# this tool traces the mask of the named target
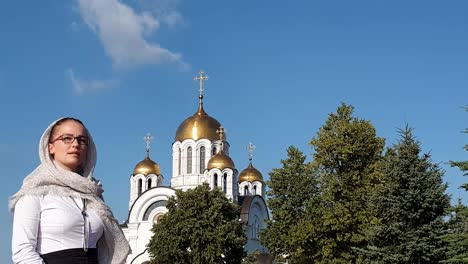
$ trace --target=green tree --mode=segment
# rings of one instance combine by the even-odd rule
[[[448,233],[442,238],[448,243],[447,250],[447,260],[443,261],[443,263],[468,263],[468,210],[467,206],[462,204],[460,200],[459,200],[457,205],[451,208],[450,218],[448,222]]]
[[[217,188],[212,191],[207,183],[186,191],[176,190],[176,196],[170,198],[167,205],[168,213],[161,219],[160,223],[154,225],[152,230],[154,234],[148,245],[148,250],[152,263],[157,264],[161,263],[194,264],[219,263],[240,263],[245,256],[244,247],[246,240],[244,226],[239,220],[240,211],[239,206],[228,200],[223,192]]]
[[[353,117],[354,108],[350,105],[342,104],[335,113],[331,113],[327,120],[310,143],[315,150],[312,164],[319,177],[319,183],[321,195],[320,206],[315,209],[320,225],[313,224],[308,226],[308,233],[312,233],[320,249],[319,254],[316,258],[318,263],[354,263],[359,259],[354,249],[366,246],[368,240],[367,231],[371,225],[379,222],[370,202],[375,193],[379,190],[383,180],[383,176],[380,169],[385,139],[377,137],[375,127],[368,121]],[[310,219],[317,219],[315,216]]]
[[[290,263],[310,263],[310,256],[316,248],[313,242],[310,242],[310,234],[300,232],[301,223],[305,220],[307,212],[310,208],[314,207],[318,194],[317,182],[309,164],[305,163],[306,156],[297,148],[290,146],[287,151],[288,158],[281,161],[283,167],[273,169],[270,173],[270,180],[266,183],[270,189],[268,192],[269,198],[267,202],[272,214],[272,220],[268,222],[268,227],[260,233],[261,241],[269,250],[274,256],[288,256]]]
[[[382,222],[373,228],[373,233],[370,246],[365,254],[370,263],[438,263],[445,258],[445,244],[441,237],[445,231],[445,225],[443,219],[446,209],[450,207],[449,196],[445,193],[447,186],[442,180],[443,172],[438,165],[431,162],[430,154],[421,154],[420,144],[413,135],[412,128],[407,127],[399,131],[400,135],[398,142],[389,149],[385,155],[384,170],[387,182],[382,193],[376,200],[376,207]]]
[[[446,241],[449,245],[447,254],[449,259],[444,263],[468,263],[468,207],[460,202],[462,201],[458,201],[458,204],[451,209],[450,218],[448,222],[448,234],[444,237]],[[451,166],[456,166],[462,171],[464,176],[468,176],[468,160],[466,161],[450,161]],[[465,183],[459,187],[466,189],[464,190],[468,192],[468,183]],[[464,145],[464,149],[468,151],[468,145]],[[468,133],[468,129],[465,129],[464,133]],[[468,112],[468,106],[464,108]]]
[[[468,160],[464,161],[450,161],[451,166],[453,166],[457,167],[463,172],[464,172],[463,176],[468,176]],[[465,183],[460,187],[465,189],[465,191],[468,191],[468,183]],[[468,151],[468,144],[465,144],[464,147],[465,150]],[[468,106],[466,106],[464,107],[465,111],[468,111]],[[467,133],[468,133],[468,129],[466,129],[462,132]]]

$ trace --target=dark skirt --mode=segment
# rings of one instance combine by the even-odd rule
[[[98,264],[97,253],[97,248],[91,248],[86,252],[81,248],[76,248],[74,249],[69,249],[58,251],[53,252],[42,255],[41,256],[46,264]]]

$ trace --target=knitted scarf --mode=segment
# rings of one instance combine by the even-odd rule
[[[48,146],[52,128],[60,119],[54,122],[46,129],[41,138],[39,146],[39,153],[41,164],[23,180],[23,184],[19,191],[9,199],[9,209],[13,211],[18,200],[25,195],[31,195],[40,196],[48,194],[65,197],[81,198],[86,199],[88,208],[94,210],[100,218],[104,225],[104,230],[103,235],[97,244],[98,252],[98,259],[100,264],[124,264],[128,255],[131,251],[128,243],[117,221],[114,217],[110,209],[105,203],[102,196],[103,190],[100,183],[93,178],[93,173],[96,162],[96,148],[91,136],[88,131],[89,143],[87,155],[87,159],[82,169],[83,175],[78,174],[64,169],[57,165],[49,153]]]

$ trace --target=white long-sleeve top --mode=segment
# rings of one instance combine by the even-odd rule
[[[40,255],[62,250],[76,248],[83,248],[85,240],[89,248],[96,248],[97,243],[103,232],[103,224],[100,219],[93,210],[87,209],[87,217],[86,222],[82,215],[83,203],[81,199],[49,195],[39,196],[30,196],[29,195],[21,198],[16,204],[14,214],[12,241],[12,259],[14,264],[42,264],[44,263]],[[85,222],[87,225],[88,234],[85,238],[84,228]]]

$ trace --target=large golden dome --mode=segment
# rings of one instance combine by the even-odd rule
[[[263,181],[263,177],[261,173],[255,168],[253,166],[251,162],[248,167],[240,173],[239,178],[239,182],[247,181],[250,182],[259,181]]]
[[[135,166],[133,174],[135,175],[137,174],[141,174],[146,175],[151,174],[160,175],[160,168],[158,164],[149,158],[149,156],[148,156],[143,160],[141,161]]]
[[[194,115],[184,120],[178,128],[176,134],[175,141],[179,141],[181,142],[186,139],[191,139],[196,140],[200,139],[205,138],[209,140],[215,140],[219,139],[219,135],[216,131],[221,125],[215,118],[211,117],[204,111],[203,106],[202,97],[200,97],[199,109]]]
[[[222,151],[220,151],[220,152],[213,156],[209,161],[207,167],[208,170],[210,170],[214,168],[217,168],[221,170],[227,168],[235,169],[235,166],[233,160],[227,155]]]

